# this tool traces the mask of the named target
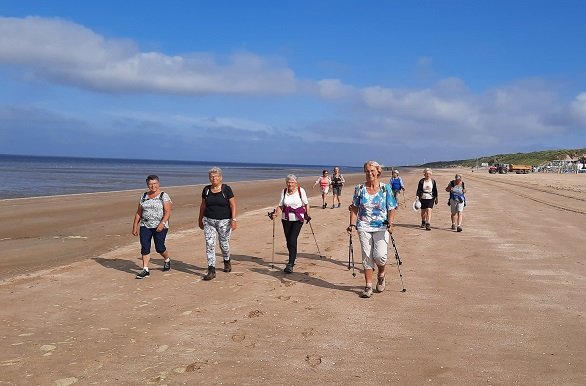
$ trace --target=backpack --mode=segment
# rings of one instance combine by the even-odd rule
[[[207,185],[205,188],[204,193],[204,199],[208,199],[207,198],[211,191],[211,185]],[[221,187],[221,192],[224,199],[228,200],[225,193],[225,184],[222,184]]]
[[[141,203],[142,203],[147,200],[147,196],[148,192],[144,192],[142,197],[141,199]],[[158,198],[161,200],[161,204],[162,203],[164,202],[163,197],[163,196],[165,192],[161,192]]]

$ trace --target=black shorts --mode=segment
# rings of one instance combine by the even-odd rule
[[[421,205],[421,209],[432,209],[434,205],[435,199],[431,198],[433,199],[420,199]]]

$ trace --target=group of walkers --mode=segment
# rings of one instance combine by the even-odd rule
[[[406,190],[397,170],[393,170],[389,183],[381,182],[382,166],[375,161],[368,161],[364,164],[365,182],[355,186],[349,210],[349,226],[345,229],[351,238],[354,228],[360,241],[365,281],[365,288],[359,296],[369,298],[373,293],[374,274],[376,270],[376,293],[385,290],[385,271],[388,243],[394,228],[394,221],[399,195]],[[198,225],[204,232],[208,270],[203,279],[207,281],[216,278],[216,241],[218,241],[223,259],[223,272],[230,272],[232,268],[230,257],[230,233],[237,229],[237,208],[235,196],[230,186],[223,183],[222,169],[215,167],[208,171],[210,183],[202,189],[198,220]],[[165,245],[171,211],[171,200],[168,194],[160,190],[160,181],[156,175],[149,175],[146,180],[148,191],[142,194],[134,220],[132,233],[140,239],[143,268],[135,277],[142,280],[150,275],[149,270],[151,239],[155,245],[155,249],[164,259],[163,271],[171,270],[171,261]],[[290,174],[285,178],[286,186],[281,192],[279,203],[269,216],[272,221],[280,217],[285,237],[288,253],[288,261],[283,271],[288,274],[293,272],[297,255],[297,240],[304,223],[310,223],[309,203],[306,191],[298,183],[296,175]],[[432,171],[427,167],[417,189],[416,200],[421,206],[421,227],[429,231],[433,206],[438,203],[437,183],[431,177]],[[465,202],[465,190],[461,175],[457,174],[454,180],[449,183],[445,190],[451,194],[448,203],[451,208],[452,230],[462,232],[462,213]],[[333,193],[332,208],[341,206],[340,197],[345,180],[336,166],[332,178],[325,169],[313,186],[320,185],[322,192],[322,209],[327,208],[326,197],[331,186]]]
[[[337,208],[341,208],[341,203],[340,199],[342,188],[345,182],[344,178],[340,171],[339,167],[335,167],[333,170],[333,175],[330,177],[327,170],[322,170],[322,176],[317,179],[312,187],[319,185],[321,190],[322,204],[322,209],[327,209],[327,195],[331,187],[332,193],[332,204],[331,209],[336,208],[335,202],[337,198]]]

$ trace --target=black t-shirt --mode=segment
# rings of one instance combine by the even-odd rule
[[[223,184],[221,192],[213,193],[209,184],[202,190],[202,199],[205,199],[206,207],[204,214],[205,217],[219,220],[231,218],[231,212],[229,202],[228,200],[234,196],[232,189],[227,185]]]

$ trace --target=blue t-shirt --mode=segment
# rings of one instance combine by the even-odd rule
[[[383,230],[387,227],[386,221],[388,220],[388,211],[395,208],[397,204],[390,187],[388,184],[381,183],[380,188],[374,195],[370,195],[364,185],[357,185],[354,190],[354,194],[352,200],[353,205],[358,208],[356,227],[360,230],[371,232]]]

